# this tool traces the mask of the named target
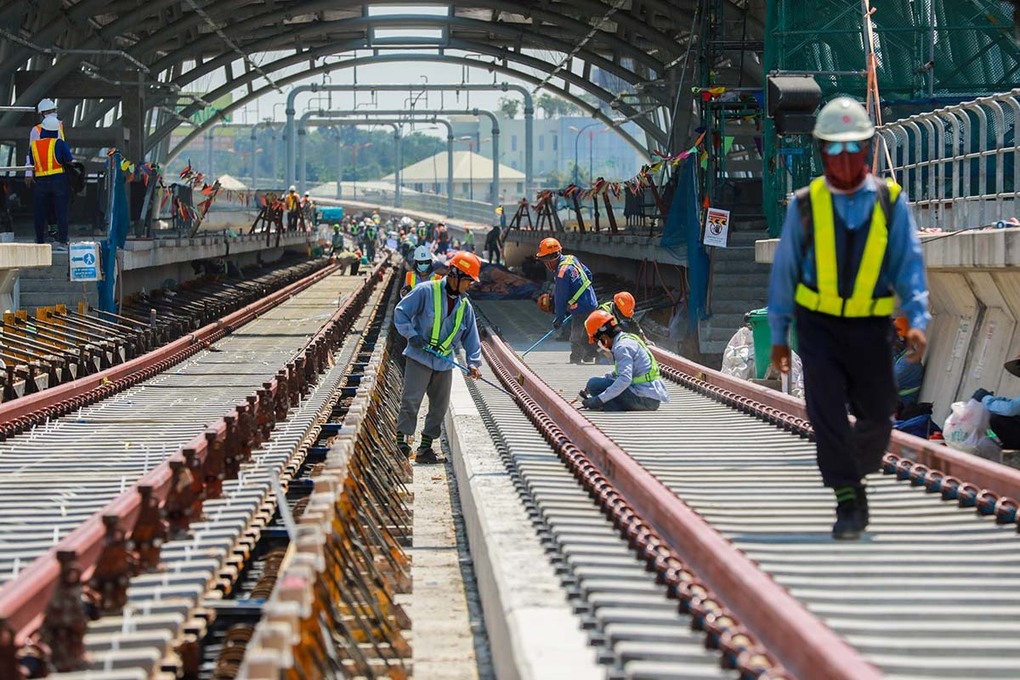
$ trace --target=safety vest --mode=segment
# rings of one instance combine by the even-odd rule
[[[55,151],[57,138],[44,138],[32,142],[31,146],[34,165],[34,174],[36,178],[55,175],[64,173],[64,167],[56,160]]]
[[[63,123],[60,121],[58,129],[58,138],[63,140],[65,139],[64,128]],[[36,124],[34,128],[38,136],[41,137],[43,129],[41,124]]]
[[[444,340],[440,341],[443,305],[444,305],[442,286],[442,280],[432,281],[433,310],[434,314],[433,325],[429,343],[436,352],[444,356],[451,354],[451,345],[461,328],[465,311],[466,303],[464,299],[459,299],[456,303],[453,328],[449,334]]]
[[[889,180],[886,188],[880,184],[866,240],[850,298],[840,297],[839,285],[840,275],[836,244],[836,228],[832,196],[822,176],[811,181],[809,192],[814,249],[817,291],[802,283],[798,284],[794,300],[804,308],[833,316],[853,318],[890,316],[895,308],[894,295],[875,297],[875,288],[880,275],[888,244],[888,225],[892,206],[900,194],[901,186]]]
[[[613,301],[609,301],[599,305],[598,309],[602,310],[612,315],[616,319],[617,323],[621,323],[624,319],[618,312]]]
[[[286,210],[293,211],[297,210],[299,203],[299,199],[297,195],[292,193],[288,193],[285,197]]]
[[[636,385],[651,382],[660,378],[660,371],[656,360],[642,339],[637,335],[630,333],[621,333],[618,337],[622,338],[625,337],[632,339],[640,345],[645,352],[650,362],[651,367],[649,371],[641,375],[632,378],[631,384]],[[614,372],[618,373],[614,362]]]
[[[561,261],[558,276],[563,276],[563,269],[572,266],[576,268],[581,278],[581,285],[571,298],[567,302],[568,308],[574,309],[577,302],[586,290],[591,286],[591,282],[585,273],[583,268],[573,255],[565,255]]]
[[[416,286],[419,281],[417,271],[412,270],[405,273],[405,284],[410,287]],[[433,273],[429,278],[434,281],[443,278],[437,273]]]

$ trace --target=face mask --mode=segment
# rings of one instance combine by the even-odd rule
[[[431,263],[425,263],[417,262],[415,265],[416,270],[420,273],[427,273],[431,266]]]
[[[864,144],[859,152],[851,153],[846,151],[835,155],[821,154],[825,176],[832,186],[841,190],[848,191],[858,187],[865,178],[868,172],[867,157],[869,146]]]

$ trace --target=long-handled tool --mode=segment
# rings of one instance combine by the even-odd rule
[[[551,329],[537,341],[520,355],[521,359],[534,349],[556,331],[560,329],[555,327]],[[572,318],[569,314],[563,320],[564,323]]]
[[[424,349],[426,352],[443,360],[462,370],[466,374],[470,374],[470,369],[449,357],[439,353],[430,347],[425,345]],[[483,377],[479,377],[478,379],[487,384],[499,390],[508,396],[514,399],[514,395],[503,387]]]

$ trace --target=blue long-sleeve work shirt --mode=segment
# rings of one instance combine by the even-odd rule
[[[907,204],[905,192],[901,192],[892,209],[892,214],[888,229],[888,242],[879,282],[888,282],[899,297],[901,309],[913,328],[925,330],[930,319],[928,308],[928,291],[922,254],[916,226]],[[775,255],[771,273],[768,301],[769,319],[773,345],[788,345],[788,332],[794,315],[796,286],[801,282],[813,288],[818,286],[813,247],[805,253],[803,245],[803,231],[797,199],[795,195],[789,204],[779,245]],[[869,223],[877,196],[876,179],[869,174],[862,187],[852,193],[837,193],[831,189],[834,211],[849,229],[856,230]]]
[[[569,313],[576,322],[583,323],[587,317],[598,305],[597,299],[594,289],[594,285],[589,286],[576,302],[573,309],[569,308],[568,302],[582,285],[581,270],[590,282],[592,278],[590,270],[581,262],[575,258],[575,265],[566,265],[563,261],[564,257],[562,253],[555,272],[554,304],[555,319],[563,321]]]
[[[633,384],[634,377],[644,375],[650,371],[652,366],[648,351],[632,338],[625,335],[617,335],[613,343],[612,352],[615,363],[614,370],[603,377],[615,380],[605,391],[598,395],[598,399],[605,403],[618,396],[628,389],[632,390],[636,396],[655,399],[661,402],[669,402],[669,394],[661,378],[640,384]]]
[[[394,317],[395,327],[400,334],[408,339],[415,335],[420,335],[428,344],[432,333],[434,314],[432,282],[426,281],[415,286],[396,306]],[[465,309],[460,330],[450,347],[463,346],[469,367],[481,367],[481,349],[474,311],[466,295],[458,299],[451,312],[446,292],[447,278],[440,281],[442,317],[440,329],[440,340],[444,340],[453,329],[457,306],[464,305]],[[436,371],[450,370],[455,367],[448,361],[408,344],[403,353],[405,357],[412,359]]]
[[[1006,397],[987,395],[982,399],[982,403],[990,413],[1002,416],[1013,417],[1020,415],[1020,397],[1013,399]]]

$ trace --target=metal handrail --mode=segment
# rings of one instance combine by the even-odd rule
[[[882,126],[877,131],[885,149],[878,150],[880,172],[893,176],[904,187],[918,225],[953,230],[991,224],[1017,214],[1016,205],[1020,190],[1020,88],[1009,91],[910,116]]]

